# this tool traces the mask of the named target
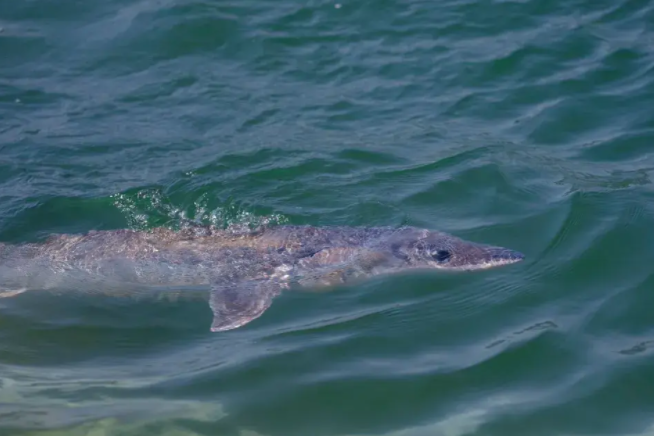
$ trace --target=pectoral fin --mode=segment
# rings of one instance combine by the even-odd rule
[[[270,280],[262,281],[246,281],[228,284],[216,283],[211,286],[210,305],[214,315],[211,327],[212,332],[224,331],[238,328],[261,316],[270,306],[274,298],[281,293],[283,285],[276,281]]]

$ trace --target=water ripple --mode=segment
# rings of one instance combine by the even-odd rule
[[[654,3],[640,0],[560,2],[494,1],[290,1],[118,0],[96,3],[0,0],[0,237],[4,241],[36,240],[50,233],[124,227],[182,226],[189,221],[217,224],[266,222],[323,225],[419,225],[451,232],[468,239],[512,247],[528,254],[525,263],[477,274],[421,274],[376,280],[322,294],[283,294],[258,322],[220,336],[205,331],[211,313],[203,301],[131,302],[108,299],[27,296],[0,302],[0,430],[14,434],[81,434],[398,435],[649,434],[652,430],[652,274],[653,178]]]

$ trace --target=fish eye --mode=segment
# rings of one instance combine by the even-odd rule
[[[439,262],[444,262],[450,259],[451,255],[450,251],[444,250],[437,250],[437,251],[431,253],[433,259],[437,260]]]

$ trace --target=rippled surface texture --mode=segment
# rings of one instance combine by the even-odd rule
[[[306,1],[95,0],[0,0],[0,241],[35,241],[49,234],[120,228],[146,229],[191,219],[218,224],[269,219],[292,224],[369,226],[410,224],[446,231],[469,240],[509,247],[527,254],[525,262],[494,270],[457,274],[429,273],[379,279],[321,294],[284,293],[260,319],[243,328],[215,335],[207,330],[212,314],[203,301],[145,301],[94,295],[21,295],[0,300],[0,433],[4,435],[502,435],[647,435],[654,431],[654,67],[654,2],[643,0]]]

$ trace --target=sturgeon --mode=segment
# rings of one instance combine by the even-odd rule
[[[253,229],[243,226],[231,226],[225,229],[196,225],[177,230],[161,227],[146,231],[124,229],[96,231],[80,234],[55,234],[38,243],[0,244],[0,296],[11,297],[27,291],[52,290],[130,294],[145,289],[180,289],[191,286],[201,286],[213,313],[210,330],[216,332],[236,329],[260,317],[283,290],[294,288],[317,291],[375,276],[421,269],[458,270],[477,270],[515,263],[525,259],[522,253],[506,248],[467,241],[443,232],[408,226],[400,227],[318,227],[293,225],[263,226]]]

